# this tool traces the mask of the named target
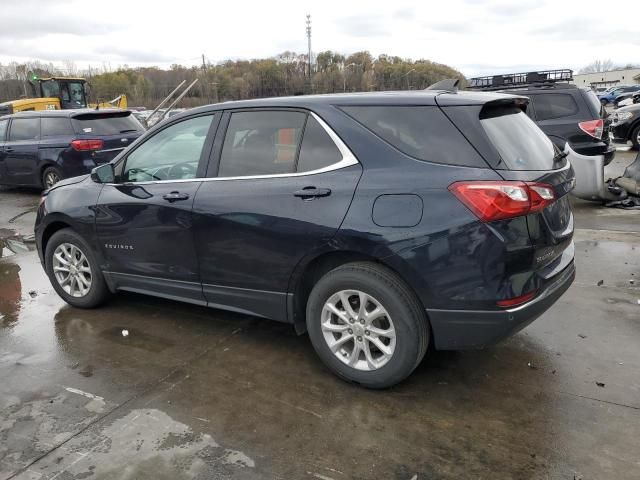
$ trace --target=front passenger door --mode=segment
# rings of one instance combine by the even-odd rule
[[[208,156],[215,125],[213,113],[180,120],[168,125],[135,147],[116,167],[117,183],[105,185],[98,199],[96,222],[97,237],[107,263],[103,269],[116,288],[141,292],[203,304],[203,300],[193,239],[191,211],[196,192],[200,186],[203,161]]]

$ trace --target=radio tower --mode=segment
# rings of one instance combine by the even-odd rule
[[[310,79],[311,77],[312,72],[311,53],[311,15],[307,13],[306,18],[306,30],[308,42],[308,73]]]

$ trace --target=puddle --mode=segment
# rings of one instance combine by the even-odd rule
[[[164,338],[156,336],[135,328],[117,326],[101,331],[100,336],[113,342],[131,347],[137,348],[156,353],[166,349],[174,345],[174,343]],[[122,333],[127,331],[126,335]]]
[[[19,265],[4,262],[0,264],[0,326],[10,326],[16,323],[19,316],[21,305],[21,299],[22,287],[19,273],[21,269]]]

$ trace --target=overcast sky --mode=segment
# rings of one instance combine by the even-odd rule
[[[423,58],[451,65],[469,76],[531,69],[568,67],[578,69],[596,59],[610,59],[616,64],[640,63],[640,26],[638,0],[618,0],[611,2],[584,0],[449,0],[443,1],[365,0],[238,0],[234,1],[194,0],[166,1],[120,0],[0,0],[0,62],[35,60],[50,61],[62,66],[64,61],[72,60],[80,67],[108,64],[113,68],[126,63],[130,66],[157,65],[163,67],[176,63],[188,65],[199,64],[203,53],[210,62],[241,58],[245,59],[270,57],[286,50],[306,52],[305,14],[312,14],[312,47],[314,52],[330,49],[345,53],[368,49],[374,56],[383,53],[414,59]]]

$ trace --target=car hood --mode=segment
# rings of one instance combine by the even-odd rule
[[[88,179],[90,177],[89,173],[84,175],[63,179],[58,182],[53,186],[49,189],[46,191],[49,192],[64,186],[78,183],[82,182]]]

